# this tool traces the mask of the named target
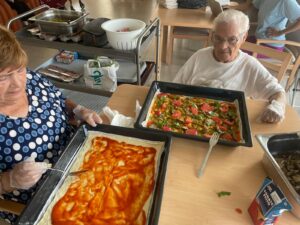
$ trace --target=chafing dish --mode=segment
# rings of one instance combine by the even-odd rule
[[[87,14],[85,13],[74,11],[63,10],[55,9],[49,9],[37,15],[30,18],[29,17],[29,21],[33,21],[34,22],[38,25],[41,32],[44,33],[55,35],[72,35],[77,33],[81,31],[85,23],[85,18]]]
[[[296,217],[300,219],[300,196],[295,189],[295,188],[288,179],[287,174],[283,171],[278,163],[275,159],[276,155],[289,152],[290,153],[300,153],[300,133],[293,132],[295,133],[277,134],[272,134],[256,135],[257,139],[261,145],[265,153],[262,161],[265,168],[268,174],[274,181],[282,190],[289,201],[293,207],[292,212]]]

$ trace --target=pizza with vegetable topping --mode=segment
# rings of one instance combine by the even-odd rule
[[[158,92],[155,95],[147,116],[145,126],[151,128],[183,134],[192,135],[203,137],[210,138],[214,132],[220,133],[220,139],[233,142],[242,142],[241,121],[237,101],[231,102],[212,99],[200,97],[196,97],[180,95],[175,94]]]

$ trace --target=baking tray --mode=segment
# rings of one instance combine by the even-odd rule
[[[137,82],[137,73],[136,64],[132,62],[123,60],[115,60],[119,63],[119,68],[116,73],[117,73],[117,81],[121,83],[133,83]],[[84,74],[84,64],[88,61],[85,59],[78,59],[74,60],[71,64],[65,64],[57,62],[54,58],[50,58],[50,59],[46,61],[33,70],[35,71],[39,70],[38,69],[46,67],[51,64],[62,68],[76,72],[79,74]],[[146,68],[146,64],[143,60],[140,63],[140,76],[142,75]],[[85,86],[85,83],[83,77],[82,77],[78,80],[73,81],[76,82],[82,82]]]
[[[226,101],[232,102],[237,99],[239,108],[242,127],[242,136],[245,142],[236,142],[219,139],[218,143],[221,144],[233,146],[241,146],[252,147],[252,143],[251,132],[249,123],[247,110],[244,93],[240,91],[212,88],[179,84],[177,83],[171,83],[158,81],[154,81],[151,86],[143,106],[134,127],[144,130],[152,130],[159,133],[168,133],[174,136],[208,142],[210,138],[195,136],[196,135],[181,134],[173,132],[164,131],[156,129],[144,127],[142,124],[146,119],[152,100],[156,92],[159,91],[173,94],[177,94],[189,96],[200,97]]]
[[[294,215],[300,219],[300,195],[296,191],[292,184],[290,182],[285,174],[278,164],[274,157],[277,153],[290,152],[300,151],[300,132],[295,133],[267,134],[263,134],[255,135],[263,150],[264,150],[263,165],[266,170],[268,174],[274,181],[282,190],[285,195],[292,206],[292,211],[291,211]]]
[[[135,129],[101,124],[94,128],[87,125],[83,125],[77,130],[72,139],[53,168],[65,171],[65,173],[50,170],[46,173],[49,173],[43,183],[22,212],[16,224],[26,225],[30,224],[34,225],[38,223],[44,213],[51,202],[54,198],[57,191],[62,184],[76,157],[85,139],[86,131],[98,131],[110,134],[113,134],[153,141],[159,141],[164,142],[164,146],[161,152],[157,176],[154,189],[154,192],[147,225],[157,225],[158,222],[164,185],[170,145],[171,145],[171,135],[163,135],[150,131],[143,131]]]

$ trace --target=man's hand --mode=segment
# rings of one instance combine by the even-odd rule
[[[267,27],[266,36],[269,37],[274,37],[281,36],[283,34],[282,31],[278,30],[274,29],[276,28],[270,27],[268,29]]]

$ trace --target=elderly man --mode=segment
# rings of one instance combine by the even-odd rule
[[[274,77],[261,65],[257,59],[241,51],[240,48],[246,39],[249,26],[249,20],[247,16],[240,11],[234,10],[227,10],[218,15],[214,21],[214,28],[212,38],[213,46],[198,50],[183,66],[178,72],[173,82],[194,85],[244,91],[246,96],[258,99],[267,99],[270,103],[266,108],[261,117],[262,121],[270,123],[274,123],[278,122],[284,118],[285,106],[286,99],[284,90],[280,85],[275,77]]]

